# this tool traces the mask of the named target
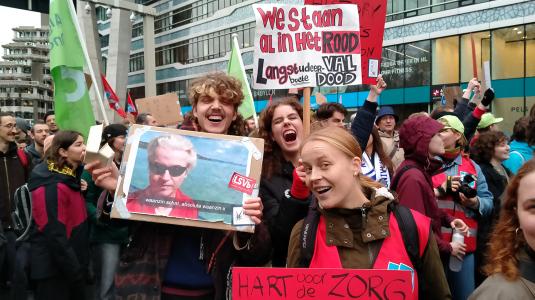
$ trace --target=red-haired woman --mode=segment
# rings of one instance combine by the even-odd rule
[[[507,189],[504,204],[501,211],[499,220],[492,234],[489,245],[488,262],[484,270],[489,277],[474,292],[469,299],[482,299],[486,300],[503,299],[535,299],[535,188],[535,161],[531,160],[524,165],[510,183]]]

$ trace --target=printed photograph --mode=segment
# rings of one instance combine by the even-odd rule
[[[129,186],[124,188],[127,193],[126,208],[130,213],[134,213],[215,222],[221,221],[227,224],[233,224],[233,208],[242,206],[244,194],[237,190],[228,187],[234,172],[245,176],[248,174],[250,157],[249,149],[241,142],[237,140],[226,140],[195,136],[189,136],[150,130],[141,135],[135,158],[133,170],[125,182],[130,182]]]

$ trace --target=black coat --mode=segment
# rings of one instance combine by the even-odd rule
[[[284,162],[281,167],[281,171],[275,174],[270,178],[263,178],[261,181],[259,196],[262,200],[264,207],[263,214],[263,218],[269,229],[272,241],[273,252],[272,263],[274,267],[284,267],[286,263],[290,234],[295,224],[306,216],[311,197],[305,200],[295,199],[290,193],[293,180],[292,174],[294,167],[290,162]]]

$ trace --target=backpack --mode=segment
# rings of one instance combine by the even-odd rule
[[[32,222],[32,201],[31,194],[26,183],[15,190],[11,215],[13,229],[17,237],[16,242],[27,240]]]
[[[410,209],[393,202],[388,205],[388,211],[393,213],[397,221],[407,253],[416,272],[418,277],[419,294],[422,295],[423,282],[422,273],[423,263],[422,258],[419,253],[419,237],[416,223]],[[299,263],[299,267],[308,268],[312,259],[314,250],[316,236],[316,232],[319,222],[320,214],[317,208],[317,201],[313,201],[310,207],[307,215],[304,220],[300,237],[300,245],[301,259]]]
[[[14,195],[11,215],[12,225],[15,233],[17,237],[16,242],[27,240],[32,222],[32,202],[31,195],[27,183],[17,188]],[[28,175],[30,167],[30,162],[26,153],[23,149],[17,149],[17,155],[21,163],[25,169],[25,173]]]

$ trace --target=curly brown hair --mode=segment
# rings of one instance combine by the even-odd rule
[[[484,272],[489,276],[498,273],[500,273],[509,280],[516,280],[519,275],[517,254],[521,248],[525,246],[526,242],[524,236],[516,230],[520,227],[517,211],[518,197],[518,190],[521,180],[528,175],[535,171],[535,160],[530,160],[523,165],[519,170],[516,176],[512,179],[507,188],[505,196],[505,200],[500,212],[500,217],[492,233],[489,244],[489,250],[487,254],[487,264],[484,268]]]
[[[196,106],[201,96],[206,95],[213,89],[214,92],[220,96],[223,103],[232,104],[237,114],[236,119],[231,124],[228,130],[227,134],[232,135],[238,135],[240,136],[245,134],[245,122],[242,116],[237,111],[240,105],[242,104],[244,96],[242,90],[242,85],[236,78],[221,72],[214,72],[195,79],[192,82],[189,88],[188,94],[192,107]],[[200,129],[197,118],[194,118],[194,124]]]
[[[494,155],[494,150],[500,143],[509,141],[507,137],[503,132],[499,131],[489,131],[480,134],[470,149],[470,157],[479,164],[484,163],[489,163]]]
[[[281,148],[272,138],[272,122],[274,114],[276,108],[282,105],[287,105],[292,107],[298,114],[302,121],[303,118],[303,109],[300,103],[293,97],[286,97],[277,101],[273,101],[270,105],[265,108],[260,115],[259,122],[259,128],[257,137],[264,139],[264,155],[262,175],[266,178],[271,178],[273,174],[279,172],[284,159]]]

